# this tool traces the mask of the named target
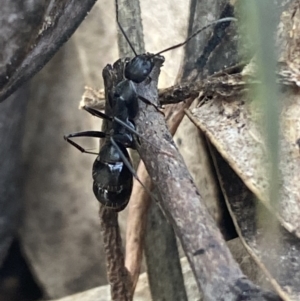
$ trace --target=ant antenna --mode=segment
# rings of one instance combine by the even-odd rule
[[[119,8],[118,4],[118,0],[115,0],[116,15],[116,19],[118,26],[126,40],[132,50],[135,55],[135,56],[139,56],[138,55],[135,50],[133,46],[125,32],[119,21],[119,14],[118,12]]]
[[[215,24],[226,22],[235,21],[237,21],[237,19],[232,17],[226,17],[212,22],[206,25],[200,29],[195,32],[191,35],[184,41],[180,43],[165,49],[157,53],[152,56],[153,57],[168,51],[171,50],[175,49],[184,45],[187,43],[194,37],[198,34],[206,29],[211,26]]]

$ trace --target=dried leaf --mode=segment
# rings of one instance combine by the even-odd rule
[[[200,107],[193,110],[192,115],[194,121],[207,136],[221,154],[228,162],[233,169],[240,177],[248,188],[272,211],[275,210],[271,207],[268,195],[268,181],[266,173],[267,154],[260,129],[256,122],[258,112],[254,113],[251,102],[246,97],[235,100],[232,98],[225,100],[217,95],[211,100],[205,103]],[[300,238],[300,222],[299,218],[300,212],[300,174],[297,166],[300,166],[300,158],[299,147],[297,143],[300,136],[300,100],[298,96],[298,90],[293,90],[281,95],[283,103],[281,128],[282,132],[280,143],[281,147],[281,160],[280,164],[282,179],[281,199],[278,210],[275,214],[288,231],[293,232]]]

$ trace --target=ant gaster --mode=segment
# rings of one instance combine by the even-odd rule
[[[86,111],[93,115],[111,122],[110,126],[106,132],[96,131],[88,131],[75,133],[64,136],[65,140],[82,152],[98,155],[93,165],[93,190],[96,197],[100,203],[109,208],[119,211],[124,209],[128,203],[132,188],[133,181],[132,174],[153,198],[152,194],[141,182],[132,166],[129,155],[126,148],[136,149],[133,137],[135,135],[142,139],[146,139],[135,130],[134,121],[139,109],[138,102],[138,98],[148,104],[153,104],[149,101],[136,93],[135,84],[139,84],[147,79],[151,79],[149,76],[154,66],[155,58],[159,56],[161,58],[160,54],[184,45],[191,39],[202,31],[214,24],[222,22],[234,21],[237,19],[231,18],[224,18],[211,23],[198,30],[181,43],[170,47],[155,54],[146,53],[138,55],[130,42],[119,21],[118,14],[118,2],[116,1],[116,19],[119,27],[135,55],[134,58],[126,62],[124,69],[124,79],[119,82],[112,90],[109,96],[112,100],[111,107],[111,116],[94,109],[87,107],[83,107]],[[75,137],[89,137],[104,138],[105,140],[98,153],[91,152],[86,150],[70,139]],[[157,149],[160,148],[145,140]]]

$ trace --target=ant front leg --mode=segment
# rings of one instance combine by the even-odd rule
[[[145,84],[149,85],[151,83],[152,79],[150,75],[149,74],[145,80]]]
[[[64,139],[74,147],[76,148],[83,153],[98,155],[100,155],[97,153],[88,151],[82,147],[77,143],[76,143],[72,140],[69,138],[82,137],[87,137],[102,138],[106,138],[107,136],[107,134],[103,132],[97,131],[83,131],[85,132],[81,132],[73,133],[68,135],[64,135]]]
[[[142,101],[147,105],[152,105],[157,111],[161,113],[165,116],[164,112],[161,110],[162,106],[160,104],[158,105],[155,104],[149,100],[140,95],[138,95],[138,98]]]

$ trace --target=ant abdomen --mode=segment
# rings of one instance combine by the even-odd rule
[[[152,70],[154,66],[153,56],[149,54],[142,54],[136,56],[126,64],[124,74],[125,78],[136,83],[140,83],[144,81],[148,77]]]
[[[94,180],[93,185],[93,190],[96,197],[99,202],[109,208],[114,209],[117,211],[120,211],[124,209],[128,203],[130,196],[132,188],[133,182],[132,174],[123,162],[115,148],[111,144],[107,143],[106,151],[106,155],[109,154],[111,155],[108,161],[105,157],[101,156],[101,152],[94,162],[92,175]],[[124,154],[127,158],[129,162],[130,160],[128,153],[125,148]]]
[[[117,191],[113,191],[106,189],[108,188],[99,187],[99,183],[98,183],[94,181],[93,184],[93,190],[94,194],[99,202],[107,208],[112,209],[118,212],[121,211],[126,208],[127,204],[128,204],[132,189],[132,185],[131,184],[130,188],[127,186],[123,187]],[[130,175],[131,180],[132,182],[132,175]]]

